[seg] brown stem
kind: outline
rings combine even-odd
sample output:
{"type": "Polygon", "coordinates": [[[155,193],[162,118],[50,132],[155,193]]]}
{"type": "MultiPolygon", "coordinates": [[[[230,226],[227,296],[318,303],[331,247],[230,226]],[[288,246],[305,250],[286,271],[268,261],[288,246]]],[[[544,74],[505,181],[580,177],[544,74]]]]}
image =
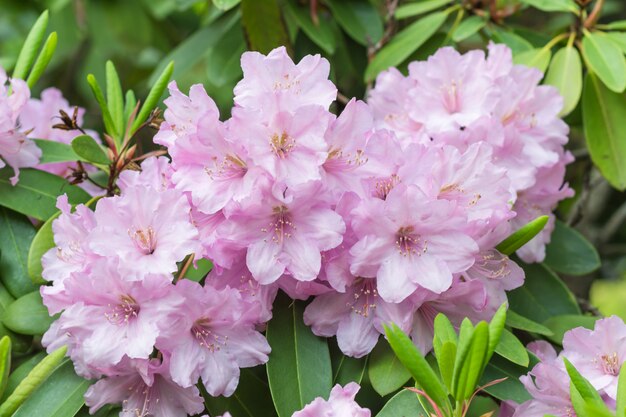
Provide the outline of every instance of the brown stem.
{"type": "Polygon", "coordinates": [[[194,260],[195,256],[195,254],[190,254],[192,255],[189,255],[184,264],[180,272],[174,280],[174,283],[183,278],[184,278],[187,272],[194,260]]]}
{"type": "Polygon", "coordinates": [[[584,28],[588,29],[594,26],[597,20],[599,19],[601,11],[604,5],[605,1],[606,0],[597,0],[592,11],[587,18],[584,23],[584,28]]]}

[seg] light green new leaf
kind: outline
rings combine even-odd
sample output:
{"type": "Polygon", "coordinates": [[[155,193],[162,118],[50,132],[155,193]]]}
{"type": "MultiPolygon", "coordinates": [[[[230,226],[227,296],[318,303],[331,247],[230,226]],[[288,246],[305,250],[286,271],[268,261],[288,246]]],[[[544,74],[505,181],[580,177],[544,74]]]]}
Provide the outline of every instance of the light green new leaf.
{"type": "Polygon", "coordinates": [[[134,134],[141,125],[147,120],[149,115],[153,111],[166,88],[172,76],[174,69],[174,63],[172,60],[165,68],[152,87],[131,127],[131,134],[134,134]]]}
{"type": "Polygon", "coordinates": [[[373,81],[380,72],[390,67],[400,64],[428,40],[438,30],[448,17],[448,14],[444,12],[438,12],[425,17],[415,22],[400,32],[384,47],[380,50],[367,66],[364,77],[366,82],[373,81]]]}
{"type": "Polygon", "coordinates": [[[552,234],[551,241],[546,248],[546,257],[544,263],[557,272],[571,275],[584,275],[592,272],[601,266],[599,254],[592,244],[581,234],[576,230],[557,220],[555,229],[552,234]]]}
{"type": "Polygon", "coordinates": [[[502,334],[499,343],[496,348],[496,353],[512,362],[521,366],[528,366],[529,362],[529,356],[527,350],[519,339],[511,332],[505,329],[502,334]]]}
{"type": "Polygon", "coordinates": [[[553,332],[542,324],[538,323],[527,318],[522,316],[514,311],[510,309],[507,312],[506,325],[511,327],[515,329],[523,330],[532,333],[534,333],[545,336],[552,336],[553,332]]]}
{"type": "Polygon", "coordinates": [[[91,136],[85,135],[80,135],[73,139],[71,145],[74,152],[84,160],[97,164],[103,165],[107,165],[111,162],[102,147],[91,136]]]}
{"type": "Polygon", "coordinates": [[[586,32],[583,41],[583,51],[590,69],[613,92],[620,93],[626,89],[626,58],[622,50],[612,41],[607,37],[600,34],[586,32]]]}
{"type": "Polygon", "coordinates": [[[588,414],[585,409],[585,407],[581,407],[582,404],[586,404],[608,412],[607,408],[599,394],[596,390],[578,371],[569,361],[565,356],[563,360],[571,381],[570,388],[572,391],[572,402],[577,413],[583,417],[587,415],[590,417],[596,417],[596,415],[588,414]],[[583,403],[581,404],[581,398],[583,403]]]}
{"type": "Polygon", "coordinates": [[[472,16],[463,20],[453,33],[452,38],[455,42],[460,42],[468,38],[476,33],[486,25],[486,21],[484,18],[477,16],[472,16]]]}
{"type": "Polygon", "coordinates": [[[42,139],[33,139],[37,146],[41,149],[42,153],[40,160],[42,164],[48,163],[69,162],[82,160],[72,149],[71,145],[55,141],[42,139]]]}
{"type": "Polygon", "coordinates": [[[214,6],[221,10],[225,11],[229,10],[237,5],[242,1],[240,0],[212,0],[214,6]]]}
{"type": "Polygon", "coordinates": [[[564,315],[558,315],[550,318],[543,323],[548,328],[553,331],[553,335],[547,337],[548,339],[557,344],[562,344],[563,338],[565,333],[570,330],[579,327],[583,327],[589,329],[593,329],[595,324],[599,317],[581,315],[571,314],[564,315]]]}
{"type": "MultiPolygon", "coordinates": [[[[112,118],[113,123],[117,132],[119,133],[120,139],[125,128],[124,113],[124,100],[121,83],[115,67],[112,61],[107,61],[105,66],[106,76],[106,85],[107,93],[106,97],[108,108],[112,118]]],[[[118,148],[121,144],[120,142],[117,144],[118,148]]]]}
{"type": "Polygon", "coordinates": [[[2,320],[4,325],[8,328],[20,334],[31,335],[42,335],[47,331],[54,319],[49,314],[47,309],[43,304],[40,292],[36,290],[19,298],[9,305],[3,315],[2,320]]]}
{"type": "Polygon", "coordinates": [[[403,5],[397,8],[394,16],[398,19],[402,19],[415,16],[422,14],[441,8],[451,2],[448,0],[425,0],[423,1],[415,2],[403,5]]]}
{"type": "Polygon", "coordinates": [[[507,304],[502,304],[497,311],[489,324],[489,333],[490,337],[486,359],[487,362],[490,359],[500,342],[501,337],[505,327],[507,312],[507,304]]]}
{"type": "Polygon", "coordinates": [[[559,114],[561,116],[565,116],[575,109],[580,99],[582,92],[583,82],[582,75],[583,73],[580,55],[577,48],[569,45],[558,50],[553,58],[544,82],[545,84],[554,86],[558,89],[564,101],[563,108],[559,114]]]}
{"type": "Polygon", "coordinates": [[[626,417],[626,366],[621,366],[620,372],[618,380],[618,384],[616,402],[616,417],[626,417]]]}
{"type": "Polygon", "coordinates": [[[368,366],[368,373],[369,379],[375,391],[382,396],[384,396],[396,391],[403,386],[411,378],[411,374],[402,364],[387,343],[380,341],[371,353],[368,366]]]}
{"type": "Polygon", "coordinates": [[[384,406],[376,416],[377,417],[424,417],[426,414],[420,403],[416,394],[408,390],[403,390],[391,398],[384,406]]]}
{"type": "Polygon", "coordinates": [[[45,36],[49,18],[49,14],[46,9],[39,17],[31,29],[19,54],[16,63],[12,76],[13,78],[22,79],[26,79],[29,72],[34,63],[45,36]]]}
{"type": "Polygon", "coordinates": [[[53,221],[60,215],[60,211],[44,223],[37,232],[31,243],[28,254],[27,265],[28,273],[34,284],[44,284],[47,282],[42,278],[43,267],[41,262],[43,255],[55,246],[52,225],[53,221]]]}
{"type": "Polygon", "coordinates": [[[523,52],[532,50],[534,47],[530,42],[521,36],[512,31],[509,31],[497,28],[493,32],[492,36],[493,40],[497,43],[501,43],[507,45],[512,51],[514,55],[519,54],[523,52]]]}
{"type": "Polygon", "coordinates": [[[551,60],[552,54],[550,49],[542,48],[536,48],[516,54],[513,58],[514,63],[518,65],[524,65],[529,67],[533,67],[538,69],[544,74],[549,65],[551,60]]]}
{"type": "Polygon", "coordinates": [[[36,60],[30,73],[27,79],[27,83],[31,89],[36,83],[44,72],[52,58],[57,46],[57,32],[52,32],[48,37],[39,55],[36,60]]]}
{"type": "Polygon", "coordinates": [[[7,336],[3,336],[0,340],[0,397],[2,397],[7,386],[9,376],[11,368],[11,339],[7,336]]]}
{"type": "Polygon", "coordinates": [[[577,14],[579,13],[579,8],[576,3],[572,0],[520,0],[521,2],[536,8],[543,11],[550,12],[569,12],[577,14]]]}
{"type": "Polygon", "coordinates": [[[10,294],[14,297],[19,297],[37,289],[28,277],[27,264],[27,256],[28,250],[35,235],[35,230],[28,218],[13,211],[0,206],[0,279],[10,294]]]}
{"type": "Polygon", "coordinates": [[[56,370],[63,359],[67,351],[67,347],[63,346],[47,356],[37,364],[19,384],[11,394],[0,406],[0,417],[6,417],[13,416],[14,413],[41,384],[56,370]]]}
{"type": "Polygon", "coordinates": [[[606,33],[606,37],[610,39],[612,41],[617,45],[618,45],[623,52],[626,53],[626,33],[610,32],[611,33],[606,33]]]}
{"type": "Polygon", "coordinates": [[[623,128],[623,124],[626,119],[626,95],[612,92],[600,81],[598,77],[592,74],[587,74],[583,94],[583,124],[586,141],[592,160],[612,186],[622,191],[626,189],[626,135],[626,129],[623,128]]]}
{"type": "Polygon", "coordinates": [[[543,230],[548,221],[549,217],[545,215],[537,218],[516,231],[496,246],[496,249],[504,255],[511,255],[543,230]]]}
{"type": "Polygon", "coordinates": [[[10,373],[7,384],[6,388],[0,400],[0,403],[2,403],[12,394],[15,389],[28,374],[42,359],[46,357],[46,352],[40,351],[29,358],[25,360],[16,368],[10,373]]]}
{"type": "Polygon", "coordinates": [[[603,24],[603,29],[612,30],[616,30],[621,31],[626,30],[626,20],[617,20],[604,25],[603,24]]]}
{"type": "Polygon", "coordinates": [[[102,113],[103,121],[106,131],[114,138],[118,141],[119,135],[114,122],[107,103],[101,88],[97,80],[93,74],[88,74],[87,81],[91,89],[94,96],[100,107],[102,113]]]}
{"type": "Polygon", "coordinates": [[[488,351],[489,341],[489,325],[485,322],[479,322],[476,326],[472,335],[471,345],[466,359],[463,363],[455,386],[453,381],[453,389],[455,393],[455,399],[459,400],[470,399],[482,374],[483,369],[486,364],[485,361],[488,351]]]}
{"type": "Polygon", "coordinates": [[[326,0],[325,2],[331,10],[334,17],[347,34],[357,42],[365,46],[373,45],[380,41],[383,35],[383,24],[380,15],[374,6],[368,2],[356,0],[326,0]]]}
{"type": "Polygon", "coordinates": [[[272,349],[267,367],[268,380],[273,401],[279,417],[289,417],[296,411],[301,409],[315,398],[327,396],[331,389],[332,379],[332,368],[328,346],[325,339],[315,336],[303,322],[303,306],[301,302],[290,300],[285,297],[279,297],[274,306],[273,318],[268,325],[266,336],[272,349]]]}

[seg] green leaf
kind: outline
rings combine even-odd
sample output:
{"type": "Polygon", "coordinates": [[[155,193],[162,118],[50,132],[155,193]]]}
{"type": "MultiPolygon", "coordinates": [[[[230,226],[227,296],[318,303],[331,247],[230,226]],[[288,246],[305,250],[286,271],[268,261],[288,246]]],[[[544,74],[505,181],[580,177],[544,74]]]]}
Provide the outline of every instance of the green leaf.
{"type": "Polygon", "coordinates": [[[43,255],[56,245],[55,244],[52,227],[52,222],[60,215],[60,211],[44,223],[37,232],[33,239],[29,249],[27,261],[27,267],[28,273],[34,284],[45,284],[47,281],[42,278],[43,267],[41,262],[43,255]]]}
{"type": "Polygon", "coordinates": [[[496,348],[496,353],[514,363],[524,367],[528,366],[529,360],[528,352],[524,346],[514,334],[505,329],[502,334],[500,341],[496,348]]]}
{"type": "Polygon", "coordinates": [[[452,391],[452,381],[454,369],[454,364],[457,351],[457,345],[452,342],[448,341],[443,343],[435,349],[435,353],[440,373],[443,381],[449,392],[452,391]]]}
{"type": "Polygon", "coordinates": [[[477,16],[472,16],[463,20],[454,32],[451,38],[456,42],[460,42],[468,38],[476,33],[480,30],[486,25],[486,21],[484,18],[477,16]]]}
{"type": "Polygon", "coordinates": [[[47,331],[54,318],[50,316],[47,309],[43,304],[41,296],[38,290],[22,296],[8,306],[3,316],[3,324],[8,328],[20,334],[33,335],[41,335],[47,331]]]}
{"type": "Polygon", "coordinates": [[[12,76],[13,78],[26,79],[30,69],[35,61],[37,55],[44,38],[48,23],[49,17],[48,11],[46,9],[39,17],[30,31],[23,45],[16,62],[12,76]]]}
{"type": "MultiPolygon", "coordinates": [[[[502,400],[512,400],[518,403],[522,403],[532,398],[523,385],[519,380],[519,377],[528,373],[528,368],[517,365],[501,357],[496,355],[491,360],[486,367],[479,385],[483,385],[502,378],[507,378],[506,380],[490,387],[486,388],[485,391],[496,398],[502,400]]],[[[535,366],[532,362],[530,366],[535,366]]]]}
{"type": "Polygon", "coordinates": [[[380,50],[367,66],[364,77],[366,82],[372,82],[380,72],[397,65],[401,63],[406,59],[429,39],[438,30],[448,17],[448,14],[444,12],[439,12],[427,16],[415,22],[400,32],[384,47],[380,50]]]}
{"type": "Polygon", "coordinates": [[[206,406],[210,416],[216,416],[221,415],[228,411],[234,417],[255,417],[259,416],[276,417],[277,415],[272,402],[269,388],[266,382],[257,376],[257,371],[262,371],[264,367],[259,367],[248,369],[242,369],[238,385],[236,391],[230,397],[213,397],[209,395],[203,390],[202,391],[206,406]]]}
{"type": "Polygon", "coordinates": [[[577,14],[579,13],[579,8],[573,0],[520,0],[521,2],[536,8],[543,11],[550,12],[569,12],[577,14]]]}
{"type": "Polygon", "coordinates": [[[524,65],[529,67],[533,67],[538,69],[544,74],[550,63],[551,58],[552,54],[550,49],[542,48],[535,48],[530,50],[519,53],[514,56],[514,63],[518,65],[524,65]]]}
{"type": "Polygon", "coordinates": [[[546,248],[546,253],[545,264],[557,272],[570,275],[584,275],[593,272],[601,266],[599,254],[591,243],[587,241],[585,237],[576,230],[557,220],[555,229],[552,234],[551,241],[546,248]]]}
{"type": "Polygon", "coordinates": [[[569,361],[567,358],[563,357],[566,369],[570,377],[571,383],[571,387],[575,387],[583,400],[588,404],[601,407],[605,405],[600,395],[596,390],[576,369],[569,361]]]}
{"type": "MultiPolygon", "coordinates": [[[[32,343],[32,337],[17,334],[5,327],[0,321],[0,337],[9,336],[12,342],[12,352],[19,354],[23,354],[30,350],[32,343]]],[[[0,320],[3,315],[6,309],[15,299],[1,283],[0,285],[0,320]]]]}
{"type": "Polygon", "coordinates": [[[9,376],[11,368],[11,339],[7,336],[3,336],[0,340],[0,397],[2,397],[7,386],[9,376]]]}
{"type": "Polygon", "coordinates": [[[336,363],[333,361],[334,376],[332,385],[338,384],[345,385],[350,382],[356,382],[360,385],[367,370],[368,356],[361,358],[352,358],[339,353],[336,363]]]}
{"type": "MultiPolygon", "coordinates": [[[[0,417],[10,417],[24,402],[57,368],[62,361],[67,351],[67,347],[63,346],[50,354],[38,363],[18,385],[5,401],[0,406],[0,417]]],[[[72,363],[68,361],[66,363],[72,363]]]]}
{"type": "Polygon", "coordinates": [[[20,169],[20,178],[18,183],[14,186],[10,184],[9,178],[13,176],[12,170],[5,168],[0,171],[0,205],[34,218],[45,221],[57,212],[56,203],[57,197],[64,193],[68,195],[68,201],[73,205],[89,201],[91,196],[81,188],[70,184],[64,179],[50,173],[33,169],[20,169]]]}
{"type": "Polygon", "coordinates": [[[623,53],[626,53],[626,33],[609,32],[611,33],[606,33],[606,37],[612,41],[621,49],[623,53]]]}
{"type": "Polygon", "coordinates": [[[27,256],[28,250],[35,235],[35,230],[33,226],[27,218],[13,211],[0,207],[0,278],[8,291],[14,297],[19,297],[28,293],[36,289],[28,276],[27,267],[27,256]]]}
{"type": "Polygon", "coordinates": [[[200,282],[213,268],[213,264],[210,260],[206,259],[201,259],[197,261],[197,267],[191,266],[186,273],[184,278],[198,282],[200,282]]]}
{"type": "Polygon", "coordinates": [[[331,390],[332,378],[332,370],[328,346],[325,339],[315,336],[302,320],[303,306],[301,302],[291,300],[286,297],[279,297],[274,305],[274,312],[272,320],[268,324],[266,336],[272,349],[267,367],[267,372],[270,389],[275,407],[280,417],[289,417],[296,411],[301,409],[318,396],[326,397],[331,390]]]}
{"type": "Polygon", "coordinates": [[[607,24],[603,25],[603,28],[609,30],[616,30],[620,31],[622,30],[626,30],[626,20],[617,20],[619,21],[614,21],[607,24]]]}
{"type": "Polygon", "coordinates": [[[68,360],[55,369],[54,371],[39,387],[17,410],[12,417],[74,417],[85,403],[83,397],[91,382],[76,375],[72,362],[68,360]]]}
{"type": "Polygon", "coordinates": [[[496,249],[503,254],[508,256],[511,255],[541,232],[549,220],[548,216],[544,215],[537,218],[528,223],[516,231],[496,246],[496,249]]]}
{"type": "Polygon", "coordinates": [[[371,353],[368,368],[368,373],[369,379],[375,391],[382,396],[385,396],[396,391],[400,388],[411,378],[411,374],[402,364],[387,343],[379,342],[371,353]]]}
{"type": "Polygon", "coordinates": [[[319,16],[319,23],[317,26],[312,20],[308,8],[304,8],[293,1],[287,1],[284,3],[286,6],[285,10],[294,18],[298,25],[311,40],[316,44],[325,52],[330,55],[334,54],[337,44],[332,26],[330,24],[323,16],[319,16]]]}
{"type": "MultiPolygon", "coordinates": [[[[125,128],[124,117],[124,101],[121,83],[118,74],[112,61],[108,60],[105,67],[106,73],[106,83],[107,93],[106,97],[108,108],[112,118],[113,123],[117,132],[122,136],[125,128]]],[[[119,147],[121,144],[121,140],[117,145],[119,147]]]]}
{"type": "Polygon", "coordinates": [[[221,10],[225,11],[229,10],[237,5],[242,1],[240,0],[212,0],[214,6],[221,10]]]}
{"type": "Polygon", "coordinates": [[[575,109],[580,99],[582,92],[582,67],[580,55],[576,47],[567,46],[558,50],[554,56],[551,63],[545,79],[545,84],[554,86],[558,89],[563,98],[564,102],[563,108],[559,114],[561,116],[565,116],[575,109]]]}
{"type": "Polygon", "coordinates": [[[124,116],[124,120],[129,120],[137,104],[137,101],[133,90],[129,90],[126,92],[125,99],[124,116]]]}
{"type": "Polygon", "coordinates": [[[543,325],[529,319],[520,315],[513,310],[509,309],[507,312],[506,325],[511,327],[515,329],[523,330],[532,333],[534,333],[545,336],[552,336],[553,332],[549,329],[543,325]]]}
{"type": "Polygon", "coordinates": [[[108,165],[110,161],[104,150],[91,136],[85,135],[80,135],[73,139],[71,145],[74,152],[84,160],[97,164],[104,165],[108,165]]]}
{"type": "Polygon", "coordinates": [[[21,382],[36,365],[46,356],[46,352],[40,351],[28,359],[23,362],[15,369],[10,373],[6,387],[1,399],[0,398],[0,403],[3,403],[21,382]]]}
{"type": "Polygon", "coordinates": [[[615,417],[626,417],[626,366],[621,366],[620,372],[618,380],[618,384],[616,402],[616,413],[615,417]]]}
{"type": "Polygon", "coordinates": [[[489,331],[490,337],[486,361],[488,361],[496,350],[498,345],[500,344],[506,321],[507,311],[507,304],[502,304],[496,312],[493,317],[489,324],[489,331]]]}
{"type": "Polygon", "coordinates": [[[42,152],[42,156],[40,160],[41,164],[49,163],[68,162],[81,160],[81,158],[75,153],[70,145],[56,141],[41,139],[33,139],[42,152]]]}
{"type": "Polygon", "coordinates": [[[614,92],[619,93],[623,92],[626,87],[626,59],[623,52],[615,43],[605,36],[599,34],[586,32],[582,42],[584,55],[591,71],[598,76],[605,86],[614,92]]]}
{"type": "Polygon", "coordinates": [[[415,16],[429,12],[440,8],[450,3],[450,0],[426,0],[407,4],[401,6],[396,9],[395,16],[398,19],[402,19],[415,16]]]}
{"type": "Polygon", "coordinates": [[[448,397],[445,388],[439,378],[417,348],[409,338],[397,325],[394,324],[390,327],[385,326],[385,332],[390,345],[402,364],[406,367],[417,383],[430,398],[442,409],[449,409],[449,404],[448,397]]]}
{"type": "Polygon", "coordinates": [[[232,28],[225,33],[219,44],[211,49],[206,59],[207,65],[207,76],[213,85],[217,87],[225,86],[227,83],[233,84],[241,78],[243,73],[240,61],[241,56],[247,49],[244,33],[240,26],[232,26],[232,28]]]}
{"type": "Polygon", "coordinates": [[[241,0],[242,23],[250,49],[266,54],[275,48],[282,45],[288,45],[289,41],[287,33],[282,19],[279,5],[277,0],[266,0],[262,1],[252,0],[241,0]]]}
{"type": "Polygon", "coordinates": [[[553,316],[568,314],[580,314],[580,309],[574,296],[560,279],[547,266],[540,264],[524,264],[523,267],[526,278],[523,286],[512,291],[508,292],[508,296],[510,308],[525,317],[537,322],[542,323],[553,316]]]}
{"type": "Polygon", "coordinates": [[[100,107],[102,113],[103,121],[106,131],[114,138],[119,138],[117,130],[103,93],[101,88],[98,82],[93,74],[88,74],[87,81],[91,89],[94,96],[100,107]]]}
{"type": "Polygon", "coordinates": [[[626,131],[623,127],[623,123],[626,118],[626,96],[612,92],[594,75],[589,73],[586,77],[583,95],[583,123],[586,142],[593,161],[603,175],[612,186],[623,192],[626,188],[626,163],[626,131]]]}
{"type": "Polygon", "coordinates": [[[511,31],[507,31],[502,29],[496,29],[492,35],[493,41],[507,45],[512,51],[514,55],[533,49],[534,47],[530,42],[521,36],[511,31]]]}
{"type": "Polygon", "coordinates": [[[383,24],[380,15],[373,5],[368,2],[353,0],[326,0],[325,2],[331,10],[334,17],[347,34],[357,42],[365,46],[373,45],[380,41],[383,35],[383,24]]]}
{"type": "Polygon", "coordinates": [[[174,68],[174,63],[172,60],[165,68],[152,87],[136,118],[131,127],[131,134],[134,134],[137,130],[147,119],[150,114],[156,106],[160,98],[164,92],[172,76],[174,68]]]}
{"type": "Polygon", "coordinates": [[[416,394],[408,390],[403,390],[391,398],[384,406],[376,416],[377,417],[424,417],[426,413],[420,403],[416,394]]]}
{"type": "Polygon", "coordinates": [[[477,323],[473,333],[471,344],[467,358],[463,364],[457,381],[458,385],[452,389],[456,392],[455,399],[458,400],[469,399],[474,392],[477,384],[482,374],[488,352],[489,340],[489,326],[485,321],[477,323]]]}
{"type": "Polygon", "coordinates": [[[593,329],[599,317],[570,314],[568,315],[560,315],[549,318],[543,324],[553,332],[553,335],[548,337],[548,339],[557,344],[562,344],[563,338],[565,333],[573,328],[582,327],[589,329],[593,329]]]}
{"type": "Polygon", "coordinates": [[[27,84],[32,88],[36,83],[43,73],[51,60],[54,53],[56,49],[57,43],[57,32],[52,32],[48,37],[39,55],[36,60],[30,73],[27,79],[27,84]]]}

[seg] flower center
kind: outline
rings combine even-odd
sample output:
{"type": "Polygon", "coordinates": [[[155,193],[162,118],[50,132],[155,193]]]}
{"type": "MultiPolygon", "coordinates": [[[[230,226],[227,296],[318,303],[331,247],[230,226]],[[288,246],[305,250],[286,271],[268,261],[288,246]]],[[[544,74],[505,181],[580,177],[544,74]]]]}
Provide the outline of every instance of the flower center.
{"type": "Polygon", "coordinates": [[[239,157],[235,155],[227,155],[221,161],[216,157],[213,158],[213,166],[203,168],[211,180],[222,179],[228,179],[241,178],[247,173],[248,169],[246,163],[239,157]]]}
{"type": "Polygon", "coordinates": [[[458,96],[458,90],[461,83],[454,80],[450,84],[442,87],[444,104],[445,108],[451,113],[455,113],[459,111],[461,106],[460,100],[458,96]]]}
{"type": "Polygon", "coordinates": [[[285,238],[289,239],[292,235],[292,232],[296,230],[296,226],[292,222],[289,215],[288,208],[284,206],[277,206],[273,208],[273,214],[272,219],[268,226],[261,229],[263,233],[271,232],[271,241],[278,244],[282,243],[285,238]]]}
{"type": "Polygon", "coordinates": [[[389,178],[376,180],[375,185],[374,196],[379,198],[385,201],[388,195],[395,186],[400,182],[400,178],[396,174],[392,174],[389,178]]]}
{"type": "Polygon", "coordinates": [[[140,311],[140,307],[133,297],[129,295],[122,295],[120,298],[120,303],[113,305],[108,304],[109,310],[104,315],[110,323],[118,326],[128,324],[129,321],[137,317],[140,311]]]}
{"type": "Polygon", "coordinates": [[[480,257],[476,259],[474,266],[480,271],[482,275],[490,279],[502,279],[511,274],[511,271],[508,264],[509,258],[506,256],[501,254],[495,250],[491,250],[482,254],[480,257]]]}
{"type": "Polygon", "coordinates": [[[295,146],[295,141],[285,132],[281,132],[283,133],[279,135],[275,133],[270,139],[270,146],[274,154],[283,160],[295,146]]]}
{"type": "Polygon", "coordinates": [[[212,352],[215,352],[220,350],[222,346],[226,346],[228,336],[221,336],[212,331],[210,319],[206,318],[201,318],[196,320],[191,329],[192,334],[201,346],[212,352]]]}
{"type": "Polygon", "coordinates": [[[406,226],[398,229],[396,236],[396,246],[400,254],[404,256],[409,256],[414,255],[421,256],[422,254],[427,252],[428,243],[426,240],[422,240],[422,236],[420,234],[416,233],[413,226],[406,226]]]}
{"type": "Polygon", "coordinates": [[[353,298],[352,302],[347,302],[347,306],[356,314],[366,318],[376,309],[378,296],[377,289],[375,288],[374,279],[358,278],[355,284],[353,298]]]}
{"type": "Polygon", "coordinates": [[[602,370],[605,374],[615,376],[619,375],[620,369],[620,365],[618,356],[616,352],[610,354],[605,354],[600,356],[600,365],[602,370]]]}
{"type": "Polygon", "coordinates": [[[146,229],[141,229],[135,228],[133,232],[133,229],[129,230],[129,235],[134,242],[138,249],[142,251],[146,255],[154,253],[157,243],[155,230],[149,225],[146,229]]]}

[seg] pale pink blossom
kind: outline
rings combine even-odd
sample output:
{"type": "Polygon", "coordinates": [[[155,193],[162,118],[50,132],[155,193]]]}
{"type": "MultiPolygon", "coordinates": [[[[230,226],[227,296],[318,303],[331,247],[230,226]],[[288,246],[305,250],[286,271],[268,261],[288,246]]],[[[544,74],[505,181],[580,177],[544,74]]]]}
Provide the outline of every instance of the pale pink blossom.
{"type": "Polygon", "coordinates": [[[368,409],[362,408],[356,403],[355,399],[356,395],[361,388],[356,382],[352,382],[342,387],[339,384],[334,386],[327,401],[319,397],[314,400],[303,409],[294,413],[291,417],[370,417],[372,412],[368,409]]]}
{"type": "Polygon", "coordinates": [[[150,187],[158,191],[163,191],[174,187],[171,181],[172,169],[171,165],[166,157],[149,157],[142,162],[139,170],[133,170],[127,169],[121,172],[117,181],[118,188],[120,188],[121,194],[125,194],[125,190],[141,186],[150,187]]]}

